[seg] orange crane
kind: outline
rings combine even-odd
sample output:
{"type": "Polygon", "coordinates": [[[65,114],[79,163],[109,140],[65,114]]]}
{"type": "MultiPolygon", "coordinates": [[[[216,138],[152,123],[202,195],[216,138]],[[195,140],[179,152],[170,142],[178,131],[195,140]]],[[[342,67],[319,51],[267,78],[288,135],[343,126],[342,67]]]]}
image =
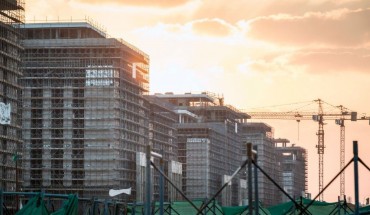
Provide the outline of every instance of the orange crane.
{"type": "MultiPolygon", "coordinates": [[[[324,102],[320,99],[318,99],[313,101],[318,104],[318,112],[301,112],[297,111],[277,112],[247,112],[247,114],[251,116],[251,119],[269,119],[292,120],[296,120],[298,123],[302,120],[313,120],[317,122],[319,126],[318,130],[316,134],[318,137],[318,142],[316,146],[319,157],[319,192],[321,192],[323,188],[324,170],[324,161],[323,159],[325,146],[324,141],[324,120],[336,120],[337,123],[340,122],[341,129],[340,132],[340,166],[341,170],[344,166],[345,158],[345,138],[344,140],[345,134],[344,120],[357,121],[357,112],[350,112],[342,106],[338,106],[339,107],[338,111],[332,112],[324,112],[323,107],[324,102]]],[[[344,171],[340,178],[340,196],[343,197],[344,195],[344,171]]],[[[323,194],[318,197],[321,202],[323,199],[323,194]]]]}

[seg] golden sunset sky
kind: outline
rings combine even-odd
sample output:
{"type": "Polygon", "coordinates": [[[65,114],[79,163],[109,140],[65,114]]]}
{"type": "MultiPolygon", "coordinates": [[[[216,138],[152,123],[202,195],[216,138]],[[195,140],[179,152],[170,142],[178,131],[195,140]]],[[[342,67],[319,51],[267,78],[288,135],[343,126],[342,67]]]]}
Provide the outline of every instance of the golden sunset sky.
{"type": "MultiPolygon", "coordinates": [[[[135,45],[150,56],[150,93],[178,92],[176,93],[210,91],[224,96],[226,103],[241,109],[259,111],[254,108],[309,101],[319,98],[333,105],[342,105],[354,111],[360,116],[364,113],[370,114],[370,0],[287,0],[266,1],[256,0],[81,0],[26,0],[26,18],[27,22],[61,20],[82,20],[88,18],[105,28],[112,37],[121,38],[135,45]]],[[[316,149],[318,124],[311,121],[305,121],[298,124],[293,121],[276,120],[267,122],[275,128],[275,138],[286,138],[297,144],[308,149],[309,175],[308,191],[315,197],[318,192],[318,157],[316,149]]],[[[339,126],[328,120],[325,126],[325,135],[324,186],[339,172],[339,126]]],[[[346,124],[346,164],[352,156],[352,140],[359,140],[360,157],[370,166],[370,126],[368,121],[348,122],[346,124]]],[[[370,173],[361,166],[360,179],[360,202],[370,196],[370,173]]],[[[324,193],[325,201],[336,201],[339,194],[339,179],[324,193]]],[[[346,171],[346,194],[354,200],[353,187],[353,166],[346,171]]],[[[281,106],[276,106],[269,111],[279,111],[281,106]]],[[[256,123],[262,120],[251,120],[256,123]]]]}

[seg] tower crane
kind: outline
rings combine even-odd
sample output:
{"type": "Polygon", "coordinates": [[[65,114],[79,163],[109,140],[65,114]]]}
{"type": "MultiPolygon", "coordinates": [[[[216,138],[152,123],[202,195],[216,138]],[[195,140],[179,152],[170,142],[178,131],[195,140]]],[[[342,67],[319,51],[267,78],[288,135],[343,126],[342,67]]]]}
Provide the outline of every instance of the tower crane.
{"type": "MultiPolygon", "coordinates": [[[[335,120],[336,124],[340,126],[340,169],[342,170],[345,166],[345,128],[344,121],[350,119],[346,118],[342,115],[340,118],[335,120]]],[[[340,176],[340,195],[341,199],[344,199],[345,189],[345,174],[343,171],[340,176]]],[[[365,115],[359,118],[357,118],[357,113],[355,112],[351,112],[351,116],[350,120],[352,121],[363,120],[368,120],[370,126],[370,118],[365,115]]],[[[345,108],[341,105],[337,107],[343,112],[341,113],[348,113],[346,108],[345,108]]]]}
{"type": "MultiPolygon", "coordinates": [[[[345,141],[345,133],[344,120],[357,121],[357,112],[350,112],[342,106],[338,106],[340,111],[332,112],[324,112],[323,107],[324,102],[320,99],[318,99],[313,101],[318,104],[318,112],[301,112],[297,111],[277,112],[247,112],[247,114],[251,116],[251,119],[269,119],[292,120],[296,120],[298,123],[302,120],[313,120],[317,122],[319,126],[316,134],[318,137],[318,141],[316,146],[319,157],[319,192],[321,192],[323,188],[324,168],[324,161],[323,159],[325,146],[324,141],[324,120],[335,120],[338,125],[339,122],[340,128],[340,166],[341,170],[344,166],[345,158],[345,141]]],[[[340,193],[341,197],[344,196],[344,173],[341,174],[340,181],[340,193]]],[[[323,199],[323,194],[318,197],[321,202],[323,199]]]]}
{"type": "MultiPolygon", "coordinates": [[[[339,120],[338,118],[336,121],[336,122],[340,127],[340,169],[343,169],[345,165],[345,128],[344,121],[345,119],[342,115],[339,120]]],[[[344,170],[340,175],[340,198],[343,199],[344,199],[345,189],[345,175],[344,170]]],[[[341,112],[343,113],[345,112],[345,108],[341,105],[337,107],[340,108],[341,112]]],[[[357,117],[352,115],[352,118],[357,118],[357,117]]]]}

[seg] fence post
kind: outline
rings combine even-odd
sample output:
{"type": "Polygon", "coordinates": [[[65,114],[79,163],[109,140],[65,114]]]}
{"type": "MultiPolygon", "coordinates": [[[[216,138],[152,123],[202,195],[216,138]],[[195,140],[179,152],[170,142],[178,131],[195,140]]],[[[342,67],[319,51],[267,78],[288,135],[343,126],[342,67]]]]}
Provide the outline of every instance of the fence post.
{"type": "Polygon", "coordinates": [[[146,191],[145,208],[145,215],[150,215],[151,211],[151,170],[150,172],[151,165],[150,161],[151,157],[151,149],[150,145],[147,146],[146,157],[146,191]]]}
{"type": "Polygon", "coordinates": [[[357,141],[353,141],[353,145],[354,163],[354,180],[355,202],[355,210],[354,214],[357,215],[359,215],[359,189],[358,172],[358,159],[359,161],[358,154],[358,143],[357,141]]]}
{"type": "Polygon", "coordinates": [[[108,201],[109,200],[105,199],[104,206],[104,215],[108,215],[109,208],[108,207],[108,201]]]}
{"type": "Polygon", "coordinates": [[[249,214],[252,215],[253,213],[252,196],[253,189],[252,188],[252,143],[247,143],[247,150],[248,168],[248,206],[249,214]]]}
{"type": "Polygon", "coordinates": [[[4,189],[0,188],[0,215],[3,215],[3,190],[4,189]]]}
{"type": "MultiPolygon", "coordinates": [[[[254,182],[255,198],[255,215],[258,215],[259,213],[259,204],[258,187],[258,171],[256,167],[254,165],[254,176],[255,184],[254,182]]],[[[258,153],[254,154],[254,160],[257,164],[257,154],[258,153]]],[[[253,147],[256,152],[257,150],[257,146],[255,146],[253,147]]]]}
{"type": "MultiPolygon", "coordinates": [[[[159,177],[160,183],[159,181],[160,185],[160,208],[159,212],[161,212],[158,214],[163,215],[164,213],[164,180],[163,175],[160,174],[160,179],[159,177]]],[[[160,159],[160,168],[163,173],[164,171],[164,160],[163,155],[164,157],[164,152],[162,148],[161,152],[162,156],[160,159]]]]}
{"type": "Polygon", "coordinates": [[[132,215],[136,215],[136,202],[134,202],[132,208],[132,215]]]}
{"type": "Polygon", "coordinates": [[[91,211],[92,209],[92,214],[95,215],[96,206],[95,202],[95,198],[94,196],[91,200],[92,204],[92,208],[91,211]]]}
{"type": "Polygon", "coordinates": [[[342,208],[340,196],[338,196],[338,215],[341,215],[341,208],[342,208]]]}

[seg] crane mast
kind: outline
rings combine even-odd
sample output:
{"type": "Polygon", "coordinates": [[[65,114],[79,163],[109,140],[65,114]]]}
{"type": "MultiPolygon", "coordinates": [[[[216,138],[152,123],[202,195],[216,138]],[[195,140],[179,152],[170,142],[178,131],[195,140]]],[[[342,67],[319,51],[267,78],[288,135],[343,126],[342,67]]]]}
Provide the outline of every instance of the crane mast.
{"type": "MultiPolygon", "coordinates": [[[[345,120],[344,116],[341,116],[340,119],[336,120],[336,125],[337,123],[340,127],[340,170],[342,170],[344,168],[345,164],[345,129],[344,120],[345,120]]],[[[340,198],[343,199],[344,199],[345,189],[345,174],[343,171],[340,175],[340,198]]],[[[337,107],[339,107],[342,113],[346,112],[345,111],[345,108],[341,105],[337,107]]],[[[356,118],[356,116],[352,117],[351,116],[351,120],[355,120],[352,118],[356,118]]]]}
{"type": "MultiPolygon", "coordinates": [[[[324,168],[324,151],[325,147],[324,142],[324,123],[323,114],[324,116],[322,105],[322,101],[319,99],[314,101],[318,102],[319,106],[317,118],[316,120],[318,121],[319,127],[317,134],[318,138],[318,144],[316,145],[317,151],[318,149],[319,160],[318,165],[319,163],[319,192],[321,192],[323,188],[324,168]]],[[[321,201],[323,201],[323,193],[320,194],[319,199],[321,201]]]]}
{"type": "MultiPolygon", "coordinates": [[[[340,169],[342,170],[345,166],[345,131],[344,120],[341,120],[340,131],[340,169]]],[[[345,191],[345,175],[344,171],[343,171],[340,176],[340,195],[341,199],[344,199],[345,191]]]]}

